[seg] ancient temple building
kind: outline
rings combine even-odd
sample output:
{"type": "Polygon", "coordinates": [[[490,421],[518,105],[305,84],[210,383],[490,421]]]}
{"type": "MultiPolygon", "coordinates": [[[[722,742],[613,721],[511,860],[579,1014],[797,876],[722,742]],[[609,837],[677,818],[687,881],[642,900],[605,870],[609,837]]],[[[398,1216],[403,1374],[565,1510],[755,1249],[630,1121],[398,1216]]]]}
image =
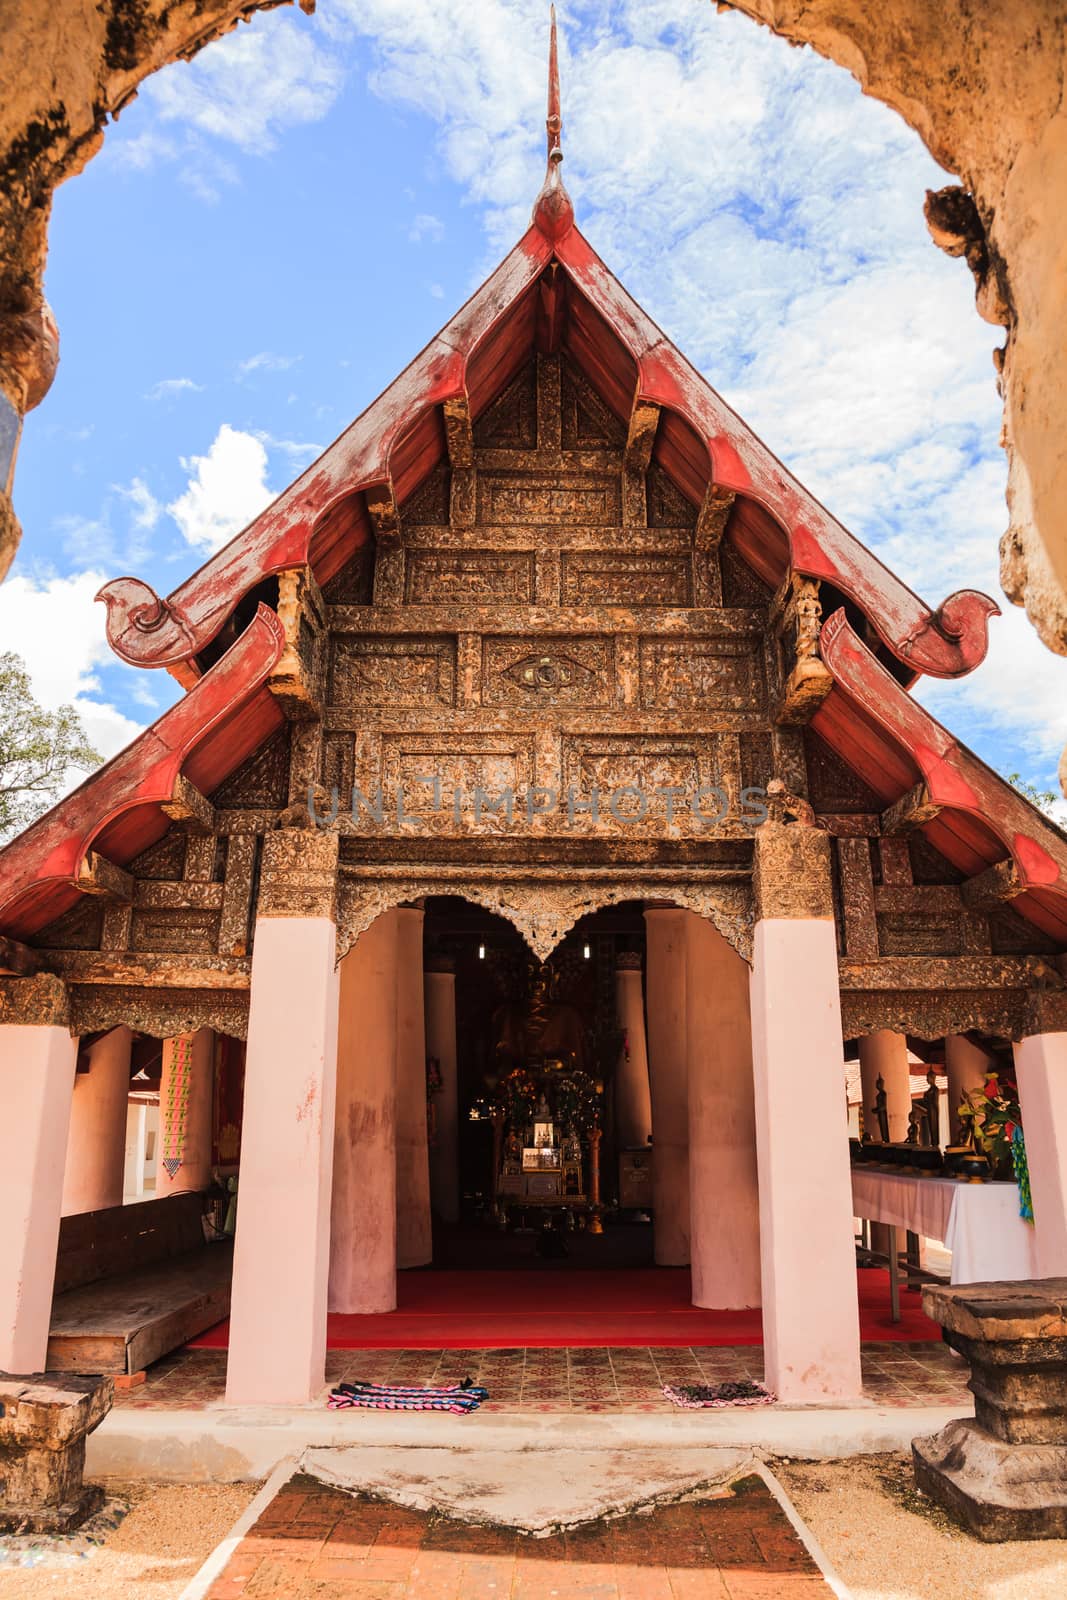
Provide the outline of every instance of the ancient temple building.
{"type": "Polygon", "coordinates": [[[546,177],[527,232],[493,274],[386,392],[268,509],[165,599],[132,577],[105,586],[110,644],[127,663],[172,672],[185,693],[150,729],[0,853],[0,1368],[23,1374],[46,1364],[61,1217],[86,1217],[86,1249],[123,1201],[130,1093],[159,1107],[156,1196],[238,1179],[227,1388],[233,1402],[306,1400],[322,1386],[328,1310],[357,1315],[395,1307],[398,1271],[429,1265],[452,1227],[498,1229],[524,1207],[565,1213],[595,1241],[615,1213],[649,1217],[655,1261],[689,1271],[696,1305],[762,1308],[768,1382],[784,1400],[843,1401],[859,1395],[859,1322],[843,1060],[858,1051],[868,1106],[881,1074],[896,1140],[908,1121],[908,1048],[948,1073],[950,1103],[1014,1051],[1030,1160],[1038,1273],[1067,1275],[1067,838],[934,721],[910,692],[919,676],[961,677],[984,658],[992,601],[964,591],[931,608],[907,589],[803,488],[651,322],[581,236],[561,175],[561,119],[553,49],[546,177]]]}

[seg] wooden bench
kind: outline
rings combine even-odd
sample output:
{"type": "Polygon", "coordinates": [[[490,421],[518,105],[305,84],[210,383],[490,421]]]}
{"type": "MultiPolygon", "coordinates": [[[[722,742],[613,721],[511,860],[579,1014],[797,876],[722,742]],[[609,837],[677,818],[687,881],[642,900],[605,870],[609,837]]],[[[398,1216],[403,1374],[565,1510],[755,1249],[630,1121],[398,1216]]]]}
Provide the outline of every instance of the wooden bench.
{"type": "Polygon", "coordinates": [[[109,1374],[134,1374],[228,1316],[232,1262],[232,1243],[205,1243],[201,1221],[202,1195],[190,1193],[62,1218],[47,1358],[48,1370],[109,1374]]]}

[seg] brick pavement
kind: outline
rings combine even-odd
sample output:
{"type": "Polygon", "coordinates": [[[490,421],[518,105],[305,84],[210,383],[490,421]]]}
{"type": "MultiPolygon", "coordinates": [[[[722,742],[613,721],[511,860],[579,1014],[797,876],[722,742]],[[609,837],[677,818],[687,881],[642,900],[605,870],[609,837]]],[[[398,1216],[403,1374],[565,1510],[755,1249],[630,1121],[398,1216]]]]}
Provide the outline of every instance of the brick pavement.
{"type": "MultiPolygon", "coordinates": [[[[409,1350],[329,1351],[326,1375],[331,1386],[343,1378],[416,1385],[456,1382],[468,1375],[491,1391],[483,1412],[529,1413],[656,1412],[672,1409],[661,1393],[664,1383],[717,1382],[744,1377],[763,1378],[762,1348],[748,1347],[551,1349],[517,1349],[465,1351],[409,1350]]],[[[943,1344],[885,1343],[863,1345],[864,1396],[883,1407],[969,1406],[968,1368],[943,1344]]],[[[179,1351],[152,1366],[144,1385],[115,1395],[117,1409],[204,1409],[224,1403],[226,1352],[179,1351]]]]}
{"type": "Polygon", "coordinates": [[[506,1529],[468,1524],[431,1513],[416,1512],[330,1488],[306,1475],[290,1478],[237,1548],[224,1571],[208,1590],[208,1600],[831,1600],[832,1593],[764,1483],[749,1477],[721,1496],[685,1501],[617,1519],[598,1521],[564,1534],[535,1539],[506,1529]]]}

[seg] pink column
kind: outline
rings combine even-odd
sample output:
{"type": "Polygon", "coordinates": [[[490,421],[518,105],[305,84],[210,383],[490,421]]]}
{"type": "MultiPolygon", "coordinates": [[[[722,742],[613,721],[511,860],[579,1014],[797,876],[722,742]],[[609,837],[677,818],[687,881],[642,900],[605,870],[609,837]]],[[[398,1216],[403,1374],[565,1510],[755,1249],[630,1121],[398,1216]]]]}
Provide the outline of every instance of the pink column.
{"type": "Polygon", "coordinates": [[[0,981],[0,1015],[48,1018],[35,1024],[13,1022],[0,1026],[0,1081],[3,1085],[3,1114],[0,1120],[0,1353],[0,1370],[23,1376],[44,1369],[55,1271],[66,1151],[77,1047],[65,1023],[66,997],[59,980],[50,978],[0,981]],[[44,1003],[22,1004],[27,995],[44,1003]]]}
{"type": "Polygon", "coordinates": [[[625,1039],[616,1068],[614,1091],[615,1129],[618,1149],[645,1147],[652,1129],[652,1115],[640,954],[623,953],[618,956],[616,966],[616,1016],[625,1039]]]}
{"type": "Polygon", "coordinates": [[[851,1402],[861,1395],[859,1322],[836,939],[830,871],[830,836],[814,828],[768,821],[756,830],[754,880],[756,909],[751,994],[756,1129],[759,1178],[765,1370],[767,1384],[787,1403],[851,1402]]]}
{"type": "Polygon", "coordinates": [[[945,1060],[948,1083],[948,1103],[950,1127],[952,1138],[949,1142],[957,1143],[960,1136],[960,1121],[957,1108],[964,1102],[968,1090],[983,1089],[991,1063],[990,1053],[964,1035],[958,1034],[945,1037],[945,1060]]]}
{"type": "Polygon", "coordinates": [[[430,1150],[430,1183],[433,1209],[446,1222],[456,1222],[459,1216],[459,1124],[455,995],[455,966],[451,958],[436,955],[428,964],[424,976],[426,1055],[438,1062],[442,1084],[433,1101],[434,1137],[430,1150]]]}
{"type": "Polygon", "coordinates": [[[160,1094],[160,1158],[157,1164],[156,1197],[207,1189],[211,1182],[212,1126],[214,1083],[214,1030],[202,1028],[193,1033],[164,1040],[160,1094]],[[169,1159],[180,1159],[180,1164],[171,1174],[163,1163],[170,1150],[176,1153],[169,1159]]]}
{"type": "Polygon", "coordinates": [[[341,960],[340,977],[337,1103],[331,1221],[329,1309],[345,1313],[387,1312],[396,1309],[396,1265],[396,1022],[398,912],[392,909],[379,916],[341,960]]]}
{"type": "Polygon", "coordinates": [[[904,1142],[907,1136],[911,1103],[910,1069],[905,1035],[886,1029],[880,1029],[858,1039],[863,1099],[863,1127],[876,1140],[881,1138],[874,1109],[877,1092],[877,1078],[882,1077],[886,1093],[890,1140],[894,1142],[904,1142]]]}
{"type": "Polygon", "coordinates": [[[397,910],[398,926],[396,1003],[397,1011],[397,1110],[396,1127],[397,1155],[397,1263],[400,1269],[428,1265],[432,1258],[432,1239],[426,1095],[426,1056],[423,969],[423,910],[402,906],[397,910]]]}
{"type": "Polygon", "coordinates": [[[678,908],[650,907],[645,908],[646,946],[647,1028],[653,1140],[654,1250],[656,1265],[681,1266],[690,1262],[689,1146],[686,1023],[686,913],[678,908]]]}
{"type": "Polygon", "coordinates": [[[1014,1057],[1030,1177],[1034,1217],[1034,1252],[1037,1277],[1067,1277],[1067,1018],[1060,1018],[1060,1031],[1032,1032],[1014,1045],[1014,1057]]]}
{"type": "Polygon", "coordinates": [[[76,1073],[71,1107],[62,1203],[62,1215],[87,1212],[123,1204],[127,1107],[130,1085],[132,1032],[127,1026],[119,1026],[101,1037],[88,1050],[88,1070],[76,1073]]]}
{"type": "Polygon", "coordinates": [[[338,1017],[335,911],[337,835],[284,829],[265,837],[253,955],[227,1383],[228,1403],[301,1403],[316,1397],[324,1384],[338,1017]]]}
{"type": "Polygon", "coordinates": [[[738,1309],[760,1305],[760,1198],[757,1168],[748,970],[745,963],[713,925],[697,915],[686,912],[686,1020],[687,1030],[692,1301],[699,1307],[738,1309]]]}

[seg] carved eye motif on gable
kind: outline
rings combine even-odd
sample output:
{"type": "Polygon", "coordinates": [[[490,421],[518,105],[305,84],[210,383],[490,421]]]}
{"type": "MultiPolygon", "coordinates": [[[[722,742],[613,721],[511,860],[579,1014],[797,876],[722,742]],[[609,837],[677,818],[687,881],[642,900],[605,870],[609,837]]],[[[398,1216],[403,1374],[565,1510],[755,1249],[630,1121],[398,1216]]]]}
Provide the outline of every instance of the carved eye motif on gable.
{"type": "Polygon", "coordinates": [[[533,655],[520,659],[504,670],[503,675],[532,694],[549,694],[567,689],[584,687],[595,679],[595,674],[583,665],[568,657],[547,655],[533,655]]]}

